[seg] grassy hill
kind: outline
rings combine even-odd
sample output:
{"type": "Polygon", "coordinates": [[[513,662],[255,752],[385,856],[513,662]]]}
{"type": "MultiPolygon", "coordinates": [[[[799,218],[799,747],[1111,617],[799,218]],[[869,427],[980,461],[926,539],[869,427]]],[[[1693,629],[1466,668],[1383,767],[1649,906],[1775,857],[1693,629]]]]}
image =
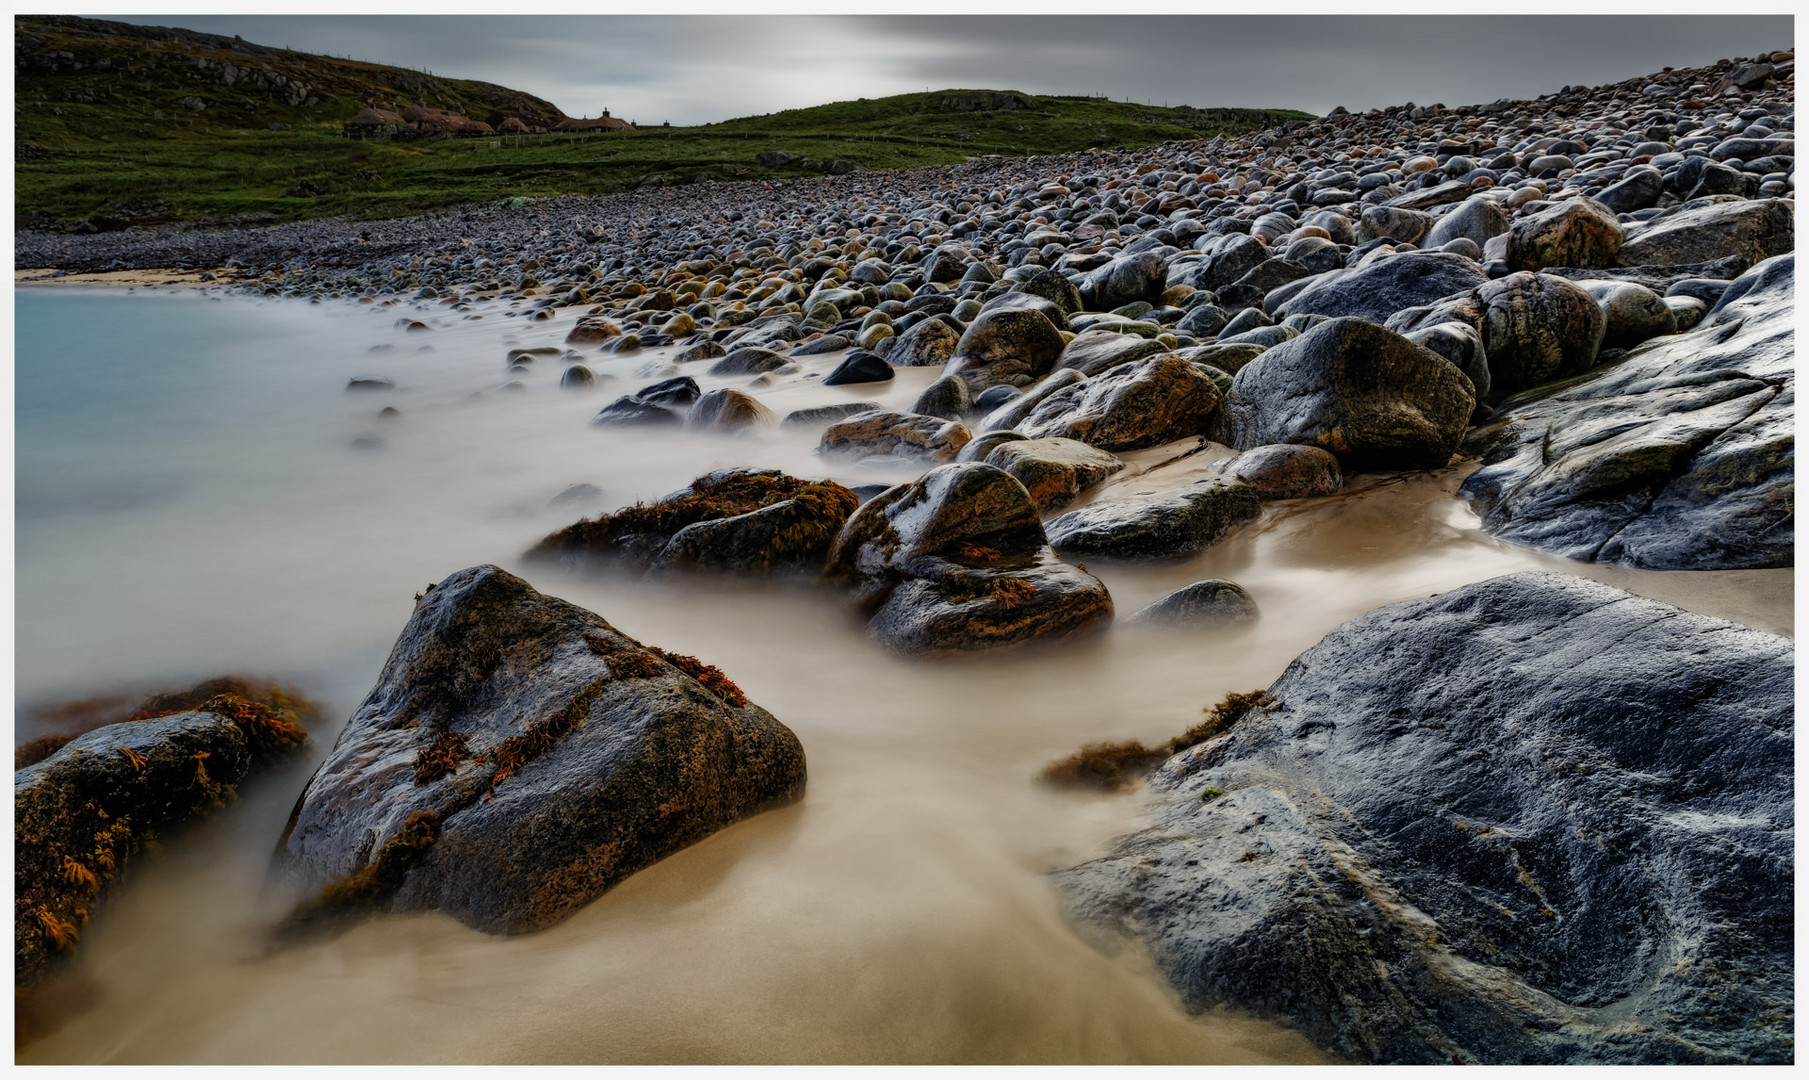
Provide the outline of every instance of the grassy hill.
{"type": "Polygon", "coordinates": [[[832,104],[694,127],[573,136],[545,135],[368,142],[344,139],[341,125],[366,105],[400,109],[415,105],[456,110],[479,120],[501,113],[559,119],[556,105],[507,87],[255,45],[235,38],[68,17],[15,18],[15,210],[21,225],[42,226],[88,221],[103,229],[173,221],[252,225],[330,215],[393,216],[502,197],[616,192],[653,184],[820,174],[837,160],[873,170],[951,164],[978,156],[1070,152],[1093,146],[1130,147],[1269,127],[1306,114],[1279,110],[1162,108],[1088,98],[1034,97],[1007,91],[949,90],[832,104]],[[798,159],[764,165],[775,151],[798,159]]]}

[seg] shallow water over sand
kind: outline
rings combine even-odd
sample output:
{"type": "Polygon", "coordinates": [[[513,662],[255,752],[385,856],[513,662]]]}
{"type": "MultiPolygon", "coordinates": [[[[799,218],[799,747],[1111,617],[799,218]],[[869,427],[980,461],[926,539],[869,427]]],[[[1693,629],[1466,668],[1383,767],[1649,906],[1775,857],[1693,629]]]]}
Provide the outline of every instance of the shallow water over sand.
{"type": "MultiPolygon", "coordinates": [[[[1654,574],[1577,564],[1494,542],[1452,495],[1461,473],[1359,482],[1334,499],[1270,505],[1258,523],[1190,562],[1152,567],[1090,566],[1110,587],[1121,617],[1189,581],[1226,576],[1247,587],[1264,612],[1255,626],[1230,632],[1115,631],[1090,642],[1015,656],[909,663],[879,652],[831,600],[796,586],[573,576],[519,564],[520,551],[581,513],[546,505],[571,483],[594,483],[605,494],[586,514],[666,494],[713,467],[753,464],[855,484],[912,479],[915,468],[862,469],[815,458],[815,429],[729,439],[586,426],[601,405],[660,376],[635,376],[656,354],[593,360],[613,381],[590,393],[560,391],[558,359],[539,359],[519,390],[504,390],[506,349],[561,344],[574,316],[534,324],[490,305],[478,320],[424,305],[433,331],[408,333],[391,325],[404,310],[125,291],[18,289],[17,655],[19,704],[177,684],[228,671],[280,677],[320,696],[337,726],[369,689],[420,588],[472,563],[495,562],[647,642],[714,663],[801,737],[810,761],[810,788],[801,804],[741,823],[640,873],[556,929],[522,939],[491,939],[440,916],[373,919],[332,941],[267,956],[259,933],[283,901],[265,887],[266,861],[312,761],[265,783],[218,820],[178,840],[84,932],[84,969],[100,991],[96,1005],[22,1052],[23,1062],[781,1061],[1200,1062],[1319,1060],[1302,1038],[1271,1023],[1226,1015],[1188,1016],[1137,956],[1099,954],[1065,926],[1043,872],[1090,856],[1139,823],[1138,797],[1051,792],[1034,781],[1040,766],[1092,740],[1169,737],[1226,693],[1261,687],[1334,625],[1374,606],[1521,569],[1558,569],[1775,632],[1792,633],[1792,571],[1654,574]],[[344,393],[350,375],[394,378],[392,393],[344,393]]],[[[893,383],[831,388],[793,375],[751,391],[776,412],[857,399],[905,408],[935,372],[903,368],[893,383]]],[[[1139,475],[1189,447],[1142,451],[1113,485],[1136,490],[1199,470],[1223,451],[1208,451],[1139,475]]],[[[833,356],[805,358],[807,374],[833,369],[833,356]]],[[[751,382],[703,377],[705,390],[751,382]]]]}

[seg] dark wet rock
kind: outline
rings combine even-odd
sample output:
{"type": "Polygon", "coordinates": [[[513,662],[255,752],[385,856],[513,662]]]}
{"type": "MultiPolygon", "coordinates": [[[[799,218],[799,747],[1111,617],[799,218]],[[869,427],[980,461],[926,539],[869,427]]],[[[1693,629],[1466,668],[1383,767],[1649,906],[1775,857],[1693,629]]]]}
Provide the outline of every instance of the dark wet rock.
{"type": "Polygon", "coordinates": [[[1511,271],[1535,271],[1548,267],[1596,268],[1616,265],[1623,241],[1623,231],[1613,211],[1590,198],[1578,198],[1565,201],[1538,213],[1518,218],[1510,228],[1505,259],[1511,271]]]}
{"type": "Polygon", "coordinates": [[[1486,400],[1490,395],[1492,380],[1483,339],[1477,326],[1467,322],[1447,321],[1404,333],[1404,337],[1446,358],[1469,378],[1479,403],[1486,400]]]}
{"type": "Polygon", "coordinates": [[[1198,289],[1215,291],[1230,286],[1270,257],[1270,249],[1254,237],[1235,233],[1211,239],[1200,248],[1206,257],[1187,275],[1184,283],[1198,289]]]}
{"type": "Polygon", "coordinates": [[[74,951],[83,928],[149,846],[178,826],[223,808],[254,770],[294,756],[308,737],[292,712],[225,690],[197,703],[193,694],[150,700],[127,721],[102,726],[64,742],[50,754],[15,772],[15,982],[28,987],[74,951]]]}
{"type": "Polygon", "coordinates": [[[1506,233],[1509,228],[1508,219],[1493,201],[1479,197],[1467,199],[1454,209],[1440,217],[1425,234],[1423,247],[1438,248],[1460,239],[1467,239],[1479,247],[1495,237],[1506,233]]]}
{"type": "Polygon", "coordinates": [[[701,389],[694,379],[688,376],[678,376],[645,386],[636,392],[635,398],[643,402],[670,407],[685,407],[697,402],[701,395],[701,389]]]}
{"type": "Polygon", "coordinates": [[[373,391],[384,391],[396,389],[396,385],[392,380],[377,376],[358,376],[350,379],[346,387],[347,392],[360,391],[366,392],[373,391]]]}
{"type": "Polygon", "coordinates": [[[578,390],[593,388],[596,384],[596,373],[584,365],[573,365],[563,373],[560,384],[562,388],[578,390]]]}
{"type": "Polygon", "coordinates": [[[951,420],[959,420],[973,409],[973,398],[966,381],[956,376],[945,375],[930,384],[918,397],[910,408],[911,413],[951,420]]]}
{"type": "Polygon", "coordinates": [[[1233,582],[1221,579],[1209,579],[1193,583],[1162,597],[1136,612],[1126,622],[1133,625],[1157,625],[1181,627],[1217,627],[1253,621],[1260,616],[1259,608],[1245,589],[1233,582]]]}
{"type": "Polygon", "coordinates": [[[1106,311],[1137,301],[1159,303],[1166,281],[1167,259],[1155,251],[1143,251],[1122,256],[1090,272],[1078,287],[1083,306],[1088,310],[1106,311]]]}
{"type": "Polygon", "coordinates": [[[788,355],[793,358],[817,355],[840,351],[853,347],[855,343],[851,338],[840,334],[826,334],[821,337],[803,344],[789,351],[788,355]]]}
{"type": "Polygon", "coordinates": [[[753,396],[739,390],[725,388],[709,392],[700,397],[686,418],[685,424],[687,431],[728,433],[771,425],[777,422],[777,416],[753,396]]]}
{"type": "MultiPolygon", "coordinates": [[[[982,304],[982,313],[997,310],[1029,310],[1041,312],[1059,330],[1069,330],[1068,312],[1055,302],[1030,293],[1012,290],[998,295],[982,304]]],[[[1069,310],[1078,310],[1078,303],[1075,308],[1069,310]]]]}
{"type": "Polygon", "coordinates": [[[1664,179],[1661,171],[1648,165],[1632,168],[1617,182],[1605,188],[1595,196],[1595,200],[1616,214],[1628,213],[1656,206],[1664,193],[1664,179]]]}
{"type": "Polygon", "coordinates": [[[1086,376],[1072,368],[1055,372],[1025,392],[1003,404],[986,415],[981,422],[980,431],[990,431],[1010,429],[1016,426],[1045,400],[1068,387],[1086,380],[1086,376]]]}
{"type": "Polygon", "coordinates": [[[1132,334],[1123,334],[1108,330],[1087,330],[1077,335],[1064,348],[1055,366],[1057,370],[1072,369],[1087,375],[1094,375],[1113,367],[1155,355],[1165,351],[1161,343],[1132,334]]]}
{"type": "Polygon", "coordinates": [[[976,393],[996,385],[1024,386],[1049,373],[1065,345],[1060,333],[1044,315],[1032,310],[1000,309],[983,313],[968,327],[959,340],[956,354],[945,367],[944,373],[960,375],[976,393]]]}
{"type": "Polygon", "coordinates": [[[851,491],[829,481],[808,482],[771,470],[729,469],[701,476],[686,489],[648,505],[637,505],[568,526],[546,537],[523,557],[580,569],[594,562],[615,562],[634,568],[685,566],[753,573],[813,573],[820,568],[831,541],[856,504],[851,491]]]}
{"type": "Polygon", "coordinates": [[[680,363],[709,359],[723,358],[726,354],[722,346],[714,341],[707,340],[691,346],[680,351],[673,356],[674,361],[680,363]]]}
{"type": "Polygon", "coordinates": [[[1640,285],[1628,282],[1587,281],[1579,283],[1593,298],[1604,313],[1605,325],[1602,349],[1629,349],[1651,338],[1676,332],[1676,318],[1658,294],[1640,285]]]}
{"type": "Polygon", "coordinates": [[[1176,352],[1193,363],[1233,374],[1267,350],[1268,346],[1253,342],[1245,342],[1232,344],[1216,342],[1176,352]]]}
{"type": "Polygon", "coordinates": [[[825,456],[860,458],[873,457],[895,457],[943,463],[952,461],[972,434],[964,423],[935,417],[882,411],[856,414],[832,425],[822,434],[818,451],[825,456]]]}
{"type": "Polygon", "coordinates": [[[1264,501],[1333,495],[1342,488],[1342,471],[1335,456],[1319,447],[1294,444],[1270,444],[1252,448],[1214,465],[1214,472],[1246,482],[1264,501]]]}
{"type": "Polygon", "coordinates": [[[682,423],[683,418],[677,409],[641,400],[633,395],[624,395],[599,411],[589,423],[593,426],[631,426],[674,425],[682,423]]]}
{"type": "Polygon", "coordinates": [[[1173,354],[1161,354],[1112,368],[1101,374],[1060,388],[1038,401],[1014,428],[1034,439],[1054,436],[1077,440],[1106,451],[1134,450],[1205,434],[1223,398],[1215,382],[1197,365],[1173,354]]]}
{"type": "Polygon", "coordinates": [[[943,366],[954,354],[961,335],[939,319],[930,318],[916,324],[897,336],[887,359],[890,364],[901,367],[943,366]]]}
{"type": "Polygon", "coordinates": [[[1416,209],[1372,205],[1364,209],[1358,223],[1358,236],[1364,241],[1386,239],[1401,243],[1417,243],[1425,237],[1436,221],[1433,215],[1416,209]]]}
{"type": "Polygon", "coordinates": [[[1230,321],[1228,314],[1222,309],[1212,304],[1204,303],[1192,306],[1174,327],[1177,332],[1192,335],[1199,338],[1209,338],[1218,334],[1230,321]]]}
{"type": "Polygon", "coordinates": [[[1108,939],[1138,938],[1191,1011],[1225,1006],[1286,1020],[1330,1053],[1369,1062],[1543,1064],[1790,1061],[1793,1057],[1793,651],[1790,641],[1559,574],[1516,574],[1381,608],[1342,625],[1295,661],[1229,733],[1168,758],[1147,780],[1155,798],[1152,827],[1117,842],[1109,854],[1056,875],[1071,919],[1108,939]]]}
{"type": "Polygon", "coordinates": [[[1034,502],[1022,484],[998,468],[982,463],[959,463],[936,468],[914,483],[897,486],[859,507],[837,539],[824,575],[826,581],[851,589],[857,609],[869,616],[868,634],[891,649],[912,654],[996,650],[1093,633],[1109,625],[1113,610],[1108,592],[1095,577],[1058,559],[1047,543],[1034,502]]]}
{"type": "Polygon", "coordinates": [[[889,381],[894,377],[893,368],[887,361],[864,350],[856,350],[848,355],[822,383],[827,386],[889,381]]]}
{"type": "Polygon", "coordinates": [[[1077,288],[1069,279],[1057,271],[1046,268],[1036,268],[1012,286],[1012,291],[1043,299],[1056,305],[1066,317],[1083,310],[1081,297],[1077,288]]]}
{"type": "Polygon", "coordinates": [[[1300,337],[1271,349],[1238,371],[1223,409],[1227,442],[1243,450],[1275,442],[1318,446],[1336,455],[1346,470],[1435,468],[1445,465],[1457,448],[1476,403],[1471,381],[1441,356],[1375,324],[1359,319],[1339,318],[1315,326],[1300,337]]]}
{"type": "Polygon", "coordinates": [[[1025,440],[1013,439],[997,441],[983,459],[988,464],[998,467],[1023,484],[1040,513],[1051,513],[1067,506],[1084,491],[1123,469],[1125,464],[1114,455],[1075,440],[1064,438],[1039,438],[1025,440]]]}
{"type": "Polygon", "coordinates": [[[1793,202],[1781,199],[1764,199],[1752,201],[1738,200],[1684,210],[1632,232],[1620,253],[1620,262],[1635,266],[1661,266],[1697,263],[1737,256],[1751,265],[1772,257],[1790,253],[1794,246],[1793,202]]]}
{"type": "Polygon", "coordinates": [[[1028,437],[1015,431],[1002,430],[987,432],[977,435],[962,447],[956,458],[957,462],[978,461],[986,461],[993,450],[1006,442],[1026,441],[1028,437]]]}
{"type": "Polygon", "coordinates": [[[588,483],[578,483],[569,485],[547,502],[548,509],[559,510],[566,510],[583,508],[599,504],[604,497],[604,492],[595,485],[588,483]]]}
{"type": "Polygon", "coordinates": [[[995,386],[973,397],[973,405],[975,409],[989,414],[1023,395],[1023,391],[1019,388],[1011,386],[995,386]]]}
{"type": "Polygon", "coordinates": [[[1492,404],[1525,389],[1586,372],[1595,365],[1607,320],[1588,292],[1565,278],[1540,273],[1520,272],[1492,281],[1475,291],[1476,304],[1484,316],[1481,329],[1492,378],[1487,398],[1492,404]]]}
{"type": "Polygon", "coordinates": [[[1062,554],[1073,557],[1133,561],[1183,558],[1212,547],[1261,514],[1261,501],[1254,489],[1240,480],[1212,477],[1153,494],[1108,498],[1068,512],[1046,523],[1049,542],[1062,554]]]}
{"type": "Polygon", "coordinates": [[[782,354],[771,349],[757,346],[743,346],[729,352],[709,368],[707,373],[711,375],[747,375],[758,374],[784,367],[790,361],[782,354]]]}
{"type": "Polygon", "coordinates": [[[835,404],[795,410],[784,417],[783,426],[789,428],[825,425],[862,413],[882,410],[883,406],[876,402],[864,401],[835,404]]]}
{"type": "Polygon", "coordinates": [[[1474,289],[1489,280],[1486,273],[1474,261],[1444,252],[1412,252],[1393,255],[1355,268],[1320,275],[1272,313],[1283,317],[1299,314],[1317,314],[1331,317],[1352,316],[1380,323],[1399,310],[1433,303],[1444,297],[1474,289]]]}
{"type": "Polygon", "coordinates": [[[289,876],[319,890],[285,924],[292,933],[339,923],[367,911],[440,910],[481,931],[510,934],[538,931],[562,921],[635,871],[743,818],[803,796],[805,760],[796,736],[709,665],[642,645],[589,611],[537,592],[524,581],[489,565],[457,572],[426,593],[400,636],[381,675],[302,794],[280,848],[289,876]]]}
{"type": "Polygon", "coordinates": [[[1481,516],[1484,528],[1504,539],[1579,559],[1654,569],[1731,569],[1793,566],[1794,436],[1793,257],[1765,261],[1735,282],[1712,313],[1691,333],[1654,339],[1588,379],[1507,403],[1495,422],[1473,434],[1468,445],[1485,463],[1461,489],[1481,516]]]}

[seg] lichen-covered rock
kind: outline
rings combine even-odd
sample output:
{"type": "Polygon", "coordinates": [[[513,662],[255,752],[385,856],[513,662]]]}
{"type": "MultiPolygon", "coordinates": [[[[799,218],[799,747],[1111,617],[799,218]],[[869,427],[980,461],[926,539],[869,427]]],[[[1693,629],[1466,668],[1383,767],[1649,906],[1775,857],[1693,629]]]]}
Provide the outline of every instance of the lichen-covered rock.
{"type": "Polygon", "coordinates": [[[1074,369],[1090,376],[1114,367],[1163,352],[1163,346],[1158,342],[1135,335],[1123,334],[1108,330],[1089,330],[1078,335],[1065,346],[1056,364],[1057,370],[1074,369]]]}
{"type": "Polygon", "coordinates": [[[1077,289],[1086,310],[1107,311],[1137,301],[1158,303],[1165,287],[1167,259],[1155,251],[1143,251],[1121,256],[1089,273],[1077,289]]]}
{"type": "Polygon", "coordinates": [[[1040,512],[1049,513],[1067,506],[1082,492],[1124,468],[1124,462],[1112,454],[1075,440],[1057,437],[1033,439],[1013,438],[999,443],[982,460],[1003,470],[1023,484],[1040,512]]]}
{"type": "Polygon", "coordinates": [[[440,910],[477,929],[504,935],[540,930],[561,921],[630,874],[730,824],[801,797],[805,782],[805,756],[794,734],[709,665],[644,646],[587,610],[535,591],[528,583],[491,565],[456,572],[424,594],[373,687],[302,794],[280,846],[284,868],[312,893],[284,923],[291,934],[334,925],[369,911],[440,910]]]}
{"type": "Polygon", "coordinates": [[[1794,565],[1794,433],[1793,256],[1763,262],[1734,283],[1708,318],[1691,333],[1653,339],[1593,377],[1526,400],[1509,401],[1492,424],[1473,433],[1468,445],[1485,463],[1466,480],[1461,492],[1479,511],[1485,529],[1505,539],[1578,559],[1657,569],[1736,569],[1794,565]]]}
{"type": "Polygon", "coordinates": [[[618,562],[634,569],[684,567],[753,573],[816,573],[821,567],[833,538],[859,502],[853,492],[830,481],[807,482],[772,470],[731,469],[710,473],[693,481],[689,488],[648,505],[638,505],[573,524],[543,539],[523,557],[580,569],[594,561],[618,562]]]}
{"type": "Polygon", "coordinates": [[[782,354],[771,349],[755,345],[744,345],[730,351],[709,368],[707,373],[714,376],[759,374],[783,367],[791,361],[782,354]]]}
{"type": "Polygon", "coordinates": [[[1750,265],[1794,251],[1794,202],[1780,198],[1722,202],[1691,209],[1687,208],[1633,231],[1619,253],[1620,262],[1630,266],[1663,266],[1692,264],[1738,256],[1750,265]]]}
{"type": "Polygon", "coordinates": [[[1193,583],[1160,598],[1138,611],[1126,620],[1127,624],[1181,627],[1222,627],[1253,621],[1260,616],[1258,607],[1247,591],[1235,583],[1224,579],[1208,579],[1193,583]]]}
{"type": "Polygon", "coordinates": [[[1342,471],[1335,456],[1320,447],[1294,444],[1269,444],[1255,447],[1216,464],[1213,471],[1245,481],[1264,501],[1333,495],[1342,489],[1342,471]]]}
{"type": "Polygon", "coordinates": [[[706,432],[727,433],[776,424],[777,416],[751,395],[739,390],[724,388],[703,395],[697,400],[685,421],[686,430],[706,432]]]}
{"type": "Polygon", "coordinates": [[[1273,703],[1243,716],[1229,733],[1172,756],[1148,778],[1156,800],[1153,827],[1118,841],[1109,855],[1056,875],[1072,919],[1101,934],[1137,937],[1191,1010],[1225,1005],[1287,1020],[1329,1052],[1370,1062],[1540,1064],[1793,1061],[1793,651],[1790,641],[1559,574],[1517,574],[1381,608],[1342,625],[1294,661],[1268,691],[1273,703]]]}
{"type": "Polygon", "coordinates": [[[1556,275],[1520,272],[1492,281],[1475,291],[1476,303],[1483,313],[1482,334],[1490,371],[1489,401],[1496,402],[1533,387],[1586,372],[1594,366],[1606,327],[1606,318],[1594,299],[1578,285],[1556,275]]]}
{"type": "Polygon", "coordinates": [[[908,654],[998,650],[1092,633],[1104,629],[1113,616],[1111,598],[1099,579],[1058,559],[1046,541],[1035,504],[1021,483],[996,467],[982,463],[960,463],[935,468],[918,481],[893,488],[862,505],[839,535],[824,574],[826,582],[850,588],[857,609],[869,616],[868,633],[883,645],[908,654]]]}
{"type": "Polygon", "coordinates": [[[1013,309],[993,309],[978,316],[959,339],[956,354],[945,366],[944,373],[961,376],[976,393],[995,385],[1024,386],[1049,373],[1065,345],[1060,332],[1046,316],[1035,310],[1013,309]]]}
{"type": "Polygon", "coordinates": [[[1515,221],[1510,228],[1505,259],[1510,269],[1516,271],[1535,271],[1548,267],[1600,268],[1615,265],[1623,240],[1623,231],[1614,212],[1589,198],[1574,198],[1515,221]]]}
{"type": "Polygon", "coordinates": [[[897,457],[945,463],[953,460],[972,433],[962,422],[929,416],[877,411],[858,414],[830,426],[821,437],[818,451],[826,456],[862,458],[871,457],[897,457]]]}
{"type": "Polygon", "coordinates": [[[1261,515],[1261,500],[1251,486],[1234,478],[1212,477],[1154,493],[1104,499],[1070,511],[1046,523],[1050,545],[1066,556],[1127,561],[1174,559],[1190,556],[1221,542],[1239,528],[1261,515]]]}
{"type": "Polygon", "coordinates": [[[898,335],[886,359],[889,364],[899,367],[943,366],[954,355],[961,335],[940,319],[930,318],[916,324],[898,335]]]}
{"type": "Polygon", "coordinates": [[[936,417],[947,420],[959,420],[973,410],[973,397],[966,381],[956,376],[944,375],[933,382],[921,392],[910,408],[911,414],[936,417]]]}
{"type": "Polygon", "coordinates": [[[293,713],[231,693],[220,693],[194,705],[175,698],[165,713],[154,698],[130,720],[99,727],[64,743],[52,754],[15,772],[15,982],[29,986],[75,948],[81,930],[148,843],[170,828],[222,808],[253,769],[292,756],[308,738],[293,713]]]}
{"type": "Polygon", "coordinates": [[[1112,368],[1101,374],[1056,390],[1039,400],[1016,425],[1017,430],[1033,439],[1056,437],[1076,440],[1107,451],[1129,451],[1204,434],[1223,398],[1215,382],[1197,365],[1172,354],[1161,354],[1112,368]]]}
{"type": "Polygon", "coordinates": [[[1227,441],[1243,450],[1275,442],[1314,445],[1335,454],[1345,469],[1437,468],[1447,463],[1459,445],[1476,403],[1470,380],[1446,359],[1370,321],[1341,317],[1317,325],[1299,337],[1270,349],[1237,372],[1223,410],[1227,441]]]}

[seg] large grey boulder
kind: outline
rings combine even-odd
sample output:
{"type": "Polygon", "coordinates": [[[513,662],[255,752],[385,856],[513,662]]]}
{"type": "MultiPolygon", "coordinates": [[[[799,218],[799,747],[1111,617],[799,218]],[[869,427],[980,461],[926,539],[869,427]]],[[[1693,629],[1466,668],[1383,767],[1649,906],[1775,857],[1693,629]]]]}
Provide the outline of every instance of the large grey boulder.
{"type": "Polygon", "coordinates": [[[1482,315],[1481,331],[1490,373],[1489,401],[1494,402],[1539,385],[1583,373],[1593,367],[1606,330],[1606,316],[1587,291],[1571,281],[1551,274],[1520,272],[1489,282],[1474,292],[1475,306],[1482,315]]]}
{"type": "Polygon", "coordinates": [[[1578,559],[1657,569],[1729,569],[1793,566],[1794,430],[1793,256],[1764,261],[1733,283],[1707,318],[1691,333],[1653,339],[1591,378],[1506,402],[1496,421],[1472,434],[1468,447],[1485,462],[1462,486],[1488,531],[1505,539],[1578,559]]]}
{"type": "Polygon", "coordinates": [[[333,924],[368,910],[446,912],[475,929],[510,934],[539,930],[559,922],[638,869],[743,818],[802,797],[805,759],[797,737],[711,666],[642,645],[587,610],[535,591],[528,583],[491,565],[459,571],[427,591],[401,634],[378,680],[304,790],[278,849],[287,874],[314,892],[286,922],[292,931],[333,924]]]}
{"type": "Polygon", "coordinates": [[[1046,524],[1050,544],[1064,555],[1125,561],[1166,560],[1190,556],[1217,544],[1260,515],[1262,502],[1253,487],[1236,478],[1211,477],[1152,492],[1102,499],[1059,516],[1046,524]]]}
{"type": "Polygon", "coordinates": [[[894,487],[863,504],[839,534],[824,573],[824,581],[850,589],[856,609],[868,618],[868,634],[879,643],[908,655],[1009,649],[1097,632],[1110,624],[1113,608],[1105,586],[1089,573],[1059,560],[1047,542],[1034,501],[1021,483],[995,466],[976,462],[941,466],[915,482],[894,487]]]}
{"type": "Polygon", "coordinates": [[[1781,198],[1722,202],[1678,212],[1632,232],[1618,254],[1621,263],[1631,266],[1661,266],[1698,263],[1738,256],[1751,264],[1794,251],[1793,202],[1781,198]]]}
{"type": "Polygon", "coordinates": [[[1309,279],[1309,284],[1275,309],[1277,319],[1296,314],[1316,314],[1331,317],[1357,316],[1380,324],[1402,309],[1428,305],[1445,297],[1477,288],[1489,280],[1480,264],[1458,255],[1442,252],[1410,252],[1393,254],[1355,268],[1332,272],[1309,279]]]}
{"type": "Polygon", "coordinates": [[[1056,875],[1071,917],[1105,943],[1135,937],[1192,1011],[1226,1006],[1286,1020],[1330,1053],[1366,1062],[1540,1064],[1793,1061],[1793,646],[1786,640],[1575,578],[1539,573],[1513,575],[1378,609],[1342,625],[1294,661],[1267,692],[1273,702],[1244,716],[1229,733],[1174,755],[1150,775],[1155,821],[1099,858],[1056,875]]]}
{"type": "Polygon", "coordinates": [[[1476,403],[1471,381],[1445,358],[1374,323],[1356,318],[1337,318],[1313,327],[1299,337],[1270,349],[1238,371],[1224,405],[1224,440],[1242,450],[1276,442],[1316,446],[1333,453],[1347,470],[1436,468],[1446,464],[1458,447],[1476,403]]]}
{"type": "Polygon", "coordinates": [[[1614,212],[1592,199],[1575,198],[1516,220],[1508,232],[1506,259],[1510,270],[1535,271],[1548,267],[1598,268],[1615,265],[1623,240],[1623,231],[1614,212]]]}

